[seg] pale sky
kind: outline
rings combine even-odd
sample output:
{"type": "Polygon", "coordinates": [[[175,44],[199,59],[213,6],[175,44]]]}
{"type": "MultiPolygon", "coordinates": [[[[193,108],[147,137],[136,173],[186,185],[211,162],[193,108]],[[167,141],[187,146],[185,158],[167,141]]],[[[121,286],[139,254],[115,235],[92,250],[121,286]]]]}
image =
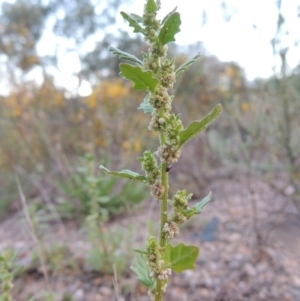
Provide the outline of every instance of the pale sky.
{"type": "MultiPolygon", "coordinates": [[[[267,77],[271,75],[273,66],[276,63],[270,42],[276,31],[278,12],[275,0],[227,0],[228,12],[234,14],[229,22],[223,22],[222,11],[220,6],[221,0],[162,0],[162,16],[177,6],[181,16],[182,23],[181,30],[176,37],[176,41],[180,44],[187,44],[199,41],[203,41],[208,53],[216,55],[221,61],[235,61],[245,69],[247,77],[251,80],[257,77],[267,77]],[[206,26],[202,27],[202,10],[205,9],[207,14],[207,22],[206,26]],[[252,27],[256,24],[256,30],[252,27]]],[[[284,38],[284,44],[290,48],[290,54],[288,54],[288,61],[291,67],[297,66],[300,60],[300,47],[296,48],[292,45],[296,41],[300,42],[300,18],[297,18],[297,6],[300,6],[300,0],[282,0],[282,14],[287,19],[284,28],[289,31],[289,36],[284,38]]],[[[137,0],[133,8],[136,13],[140,12],[143,6],[144,1],[137,0]]]]}
{"type": "MultiPolygon", "coordinates": [[[[225,22],[223,18],[223,11],[220,5],[223,0],[161,0],[162,6],[159,16],[162,17],[177,6],[181,16],[181,31],[176,36],[176,43],[183,45],[199,42],[203,42],[206,49],[206,54],[216,55],[222,61],[235,61],[244,69],[248,79],[252,80],[257,77],[266,78],[273,74],[273,68],[276,64],[278,71],[280,63],[274,56],[270,42],[276,31],[278,13],[275,0],[226,0],[229,14],[233,16],[229,22],[225,22]],[[203,27],[202,12],[205,8],[207,21],[203,27]]],[[[300,43],[300,17],[297,18],[297,8],[300,4],[300,0],[282,0],[282,13],[286,20],[283,31],[288,31],[289,35],[284,35],[282,42],[284,46],[289,48],[288,63],[291,68],[295,67],[300,62],[300,47],[295,47],[294,42],[300,43]]],[[[76,53],[67,53],[66,48],[68,42],[61,38],[59,52],[60,56],[59,63],[60,73],[53,71],[57,83],[72,91],[77,86],[78,80],[71,74],[80,71],[80,63],[76,53]]],[[[55,37],[49,29],[37,47],[42,55],[53,52],[55,43],[49,43],[55,37]]],[[[130,13],[142,14],[144,0],[133,0],[133,5],[123,6],[124,11],[130,13]]],[[[88,83],[84,82],[78,92],[84,95],[89,94],[91,90],[88,83]]],[[[84,47],[90,51],[94,41],[88,41],[84,47]]],[[[38,78],[36,72],[32,72],[32,78],[38,78]]],[[[128,26],[128,30],[132,32],[132,28],[128,26]]]]}
{"type": "MultiPolygon", "coordinates": [[[[223,18],[223,11],[220,5],[222,0],[162,0],[162,8],[159,14],[162,17],[177,6],[180,13],[182,22],[181,31],[176,36],[176,43],[184,45],[194,43],[199,41],[203,42],[208,54],[216,55],[222,61],[236,61],[245,71],[246,75],[249,80],[259,77],[266,78],[273,74],[273,67],[276,66],[279,71],[280,62],[274,57],[272,48],[270,42],[276,31],[278,12],[275,0],[227,0],[228,13],[233,15],[229,22],[225,22],[223,18]],[[207,17],[207,22],[205,26],[202,26],[202,12],[205,8],[207,17]]],[[[300,56],[300,47],[294,47],[294,41],[300,42],[300,18],[297,18],[297,6],[300,6],[300,0],[282,0],[282,14],[287,19],[283,29],[289,30],[289,35],[283,38],[283,44],[290,49],[288,55],[288,64],[292,68],[299,64],[300,56]]],[[[141,15],[145,1],[141,0],[135,0],[133,6],[123,8],[129,13],[135,13],[141,15]]],[[[64,64],[66,68],[73,62],[74,68],[75,54],[69,54],[69,61],[64,59],[64,64]]],[[[85,94],[88,90],[82,89],[81,93],[85,94]]]]}

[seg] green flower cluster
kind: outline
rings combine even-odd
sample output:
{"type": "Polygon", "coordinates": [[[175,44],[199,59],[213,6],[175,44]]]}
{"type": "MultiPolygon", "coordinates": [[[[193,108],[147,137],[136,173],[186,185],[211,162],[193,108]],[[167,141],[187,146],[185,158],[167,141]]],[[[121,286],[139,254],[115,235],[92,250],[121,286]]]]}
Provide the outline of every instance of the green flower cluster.
{"type": "Polygon", "coordinates": [[[183,129],[182,123],[178,116],[172,114],[168,116],[166,123],[166,128],[165,132],[166,136],[166,143],[161,146],[158,151],[160,157],[163,162],[172,163],[176,163],[181,155],[181,151],[179,149],[180,137],[180,133],[183,129]]]}
{"type": "Polygon", "coordinates": [[[184,223],[187,219],[186,215],[186,211],[188,208],[188,201],[192,198],[192,194],[187,195],[187,194],[186,190],[178,190],[176,194],[174,195],[172,201],[171,201],[173,209],[173,210],[167,222],[164,226],[164,231],[167,238],[170,239],[174,238],[178,233],[179,235],[179,226],[184,223]]]}
{"type": "Polygon", "coordinates": [[[162,258],[161,249],[155,238],[156,237],[150,237],[147,242],[146,250],[147,256],[147,262],[151,272],[150,273],[150,277],[160,280],[163,282],[163,290],[165,291],[167,284],[168,277],[172,272],[170,268],[165,268],[164,266],[165,262],[162,258]]]}
{"type": "Polygon", "coordinates": [[[151,151],[147,150],[149,151],[145,151],[142,158],[139,158],[139,160],[142,164],[142,169],[146,172],[147,182],[150,187],[151,193],[153,196],[160,200],[162,197],[164,193],[164,187],[161,182],[160,178],[161,174],[161,172],[158,166],[157,161],[154,155],[151,151]]]}
{"type": "Polygon", "coordinates": [[[9,250],[8,251],[4,251],[0,256],[0,270],[1,286],[0,291],[2,291],[2,293],[0,297],[1,300],[6,301],[13,301],[12,294],[13,286],[14,288],[13,282],[13,278],[15,271],[12,270],[12,266],[16,258],[16,254],[13,251],[9,250]]]}
{"type": "Polygon", "coordinates": [[[145,39],[150,43],[149,52],[144,55],[144,69],[152,71],[154,75],[159,81],[154,93],[150,95],[149,103],[151,104],[153,108],[152,117],[148,129],[156,131],[165,135],[167,139],[159,149],[158,152],[162,162],[173,163],[177,162],[181,153],[178,146],[180,142],[179,135],[183,128],[182,124],[178,116],[170,113],[173,96],[168,94],[168,89],[173,87],[176,79],[174,60],[170,60],[166,58],[167,52],[167,46],[159,42],[158,35],[158,31],[160,27],[160,21],[156,20],[156,11],[149,10],[148,5],[145,5],[143,17],[145,39]]]}

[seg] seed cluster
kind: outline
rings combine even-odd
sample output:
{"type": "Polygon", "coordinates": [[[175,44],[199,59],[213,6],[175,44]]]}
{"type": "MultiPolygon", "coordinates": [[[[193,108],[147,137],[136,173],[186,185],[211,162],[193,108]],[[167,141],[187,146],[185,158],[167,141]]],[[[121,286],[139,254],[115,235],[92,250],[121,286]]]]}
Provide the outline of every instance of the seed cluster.
{"type": "Polygon", "coordinates": [[[172,200],[173,210],[169,218],[168,217],[168,222],[164,225],[164,229],[163,229],[167,238],[170,239],[174,238],[175,236],[179,234],[179,226],[184,223],[187,219],[185,215],[185,212],[188,207],[188,201],[192,198],[192,194],[187,195],[187,194],[186,190],[178,190],[176,194],[174,195],[172,200]]]}
{"type": "Polygon", "coordinates": [[[148,265],[151,271],[150,273],[150,277],[163,281],[167,283],[168,277],[172,272],[170,268],[168,268],[164,267],[165,263],[162,257],[161,253],[161,249],[155,238],[156,237],[150,237],[147,242],[146,253],[147,251],[147,259],[148,265]]]}
{"type": "Polygon", "coordinates": [[[147,182],[151,185],[153,185],[159,178],[161,173],[157,163],[157,161],[154,155],[151,151],[147,150],[144,153],[142,158],[139,158],[139,160],[142,164],[142,168],[145,172],[147,177],[147,182]]]}
{"type": "Polygon", "coordinates": [[[142,169],[146,172],[147,182],[150,188],[151,194],[156,198],[160,200],[162,199],[165,189],[160,180],[161,172],[158,166],[157,161],[154,155],[151,151],[147,150],[148,151],[145,151],[142,158],[139,158],[139,160],[142,164],[142,169]]]}
{"type": "Polygon", "coordinates": [[[173,97],[168,93],[168,89],[173,87],[176,79],[174,60],[170,60],[166,58],[167,52],[167,46],[160,43],[158,37],[158,32],[161,22],[155,19],[156,14],[148,12],[146,5],[145,7],[143,18],[143,23],[145,26],[145,38],[150,44],[148,53],[144,55],[144,70],[151,70],[159,82],[154,92],[150,96],[149,102],[153,108],[152,117],[148,129],[153,130],[166,135],[166,140],[163,145],[159,148],[158,153],[162,162],[173,163],[177,162],[181,153],[179,149],[180,138],[179,133],[183,128],[179,117],[172,114],[170,114],[173,97]]]}

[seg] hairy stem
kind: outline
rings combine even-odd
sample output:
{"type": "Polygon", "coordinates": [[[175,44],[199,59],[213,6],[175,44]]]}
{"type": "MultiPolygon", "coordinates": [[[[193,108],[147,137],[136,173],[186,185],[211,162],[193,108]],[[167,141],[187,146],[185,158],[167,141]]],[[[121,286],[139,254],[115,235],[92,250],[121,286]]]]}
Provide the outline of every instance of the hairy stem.
{"type": "MultiPolygon", "coordinates": [[[[166,238],[163,230],[164,226],[167,222],[168,199],[168,193],[169,183],[168,172],[166,171],[167,165],[167,163],[163,163],[161,166],[161,174],[162,184],[164,187],[164,194],[160,204],[160,226],[159,241],[161,249],[164,249],[166,245],[166,238]]],[[[162,281],[161,280],[157,280],[156,289],[156,294],[155,301],[162,301],[163,299],[162,281]]],[[[163,132],[160,136],[160,143],[162,146],[165,142],[165,135],[163,132]]]]}

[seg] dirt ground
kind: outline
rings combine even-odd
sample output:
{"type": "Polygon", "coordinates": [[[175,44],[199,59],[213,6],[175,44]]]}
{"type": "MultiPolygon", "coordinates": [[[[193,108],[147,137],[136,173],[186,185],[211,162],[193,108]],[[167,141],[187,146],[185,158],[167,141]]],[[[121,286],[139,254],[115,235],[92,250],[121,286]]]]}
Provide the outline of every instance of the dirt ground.
{"type": "MultiPolygon", "coordinates": [[[[171,276],[165,300],[174,301],[293,301],[300,300],[300,219],[289,200],[278,195],[262,182],[240,177],[223,177],[213,180],[207,186],[209,190],[200,192],[204,197],[211,189],[214,198],[204,209],[202,214],[192,220],[182,230],[178,241],[183,241],[199,246],[201,250],[196,269],[171,276]]],[[[15,301],[25,301],[30,296],[35,296],[36,300],[48,300],[42,293],[50,288],[57,296],[57,300],[92,301],[144,301],[149,300],[146,289],[137,283],[134,273],[129,270],[130,261],[124,275],[118,275],[117,280],[113,276],[91,271],[85,264],[85,259],[89,246],[82,231],[74,221],[49,222],[44,229],[43,239],[47,243],[62,243],[68,246],[69,255],[77,264],[77,268],[66,267],[56,272],[49,271],[48,287],[39,265],[29,268],[15,280],[15,301]],[[67,293],[71,298],[62,299],[67,293]]],[[[18,263],[27,267],[32,264],[32,254],[36,249],[27,227],[22,212],[17,212],[0,223],[0,250],[12,247],[20,253],[18,263]]],[[[118,226],[124,229],[133,228],[132,241],[128,244],[135,248],[141,248],[146,238],[150,220],[152,220],[152,227],[157,225],[158,205],[154,200],[150,200],[129,214],[119,216],[107,225],[108,229],[118,226]]]]}

